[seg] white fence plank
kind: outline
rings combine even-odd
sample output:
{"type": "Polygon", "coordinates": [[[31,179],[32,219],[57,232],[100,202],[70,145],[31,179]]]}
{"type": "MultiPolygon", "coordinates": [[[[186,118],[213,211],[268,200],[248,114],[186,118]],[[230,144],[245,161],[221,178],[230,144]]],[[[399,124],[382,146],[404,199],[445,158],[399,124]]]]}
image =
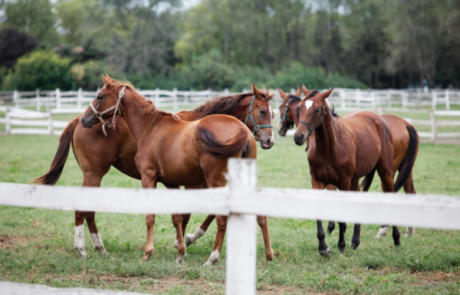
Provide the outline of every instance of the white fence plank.
{"type": "Polygon", "coordinates": [[[199,213],[228,215],[228,188],[200,190],[166,190],[144,189],[102,188],[87,188],[55,186],[33,185],[6,183],[0,183],[0,205],[66,210],[94,211],[120,213],[153,213],[157,214],[178,213],[199,213]]]}
{"type": "Polygon", "coordinates": [[[2,295],[141,295],[141,293],[129,292],[125,292],[102,290],[91,289],[75,288],[54,288],[46,286],[5,282],[0,282],[0,290],[2,295]]]}

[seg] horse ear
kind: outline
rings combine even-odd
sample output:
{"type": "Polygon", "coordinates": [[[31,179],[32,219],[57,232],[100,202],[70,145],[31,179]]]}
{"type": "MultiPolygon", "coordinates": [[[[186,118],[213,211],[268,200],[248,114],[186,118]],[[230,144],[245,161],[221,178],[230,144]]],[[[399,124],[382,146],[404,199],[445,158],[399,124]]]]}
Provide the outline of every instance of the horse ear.
{"type": "Polygon", "coordinates": [[[254,82],[252,87],[253,95],[254,95],[256,99],[262,100],[264,99],[262,95],[258,89],[257,88],[255,84],[254,82]]]}
{"type": "Polygon", "coordinates": [[[302,89],[301,87],[303,93],[304,93],[305,96],[307,96],[309,92],[309,90],[304,86],[306,85],[302,85],[302,89]]]}
{"type": "Polygon", "coordinates": [[[279,92],[282,99],[284,100],[288,99],[288,97],[285,93],[281,88],[279,88],[279,92]]]}
{"type": "Polygon", "coordinates": [[[329,97],[332,92],[334,88],[332,86],[332,88],[325,92],[321,94],[323,99],[325,99],[329,97]]]}
{"type": "Polygon", "coordinates": [[[295,94],[297,95],[295,96],[300,96],[301,94],[301,90],[302,89],[298,88],[295,94]]]}
{"type": "Polygon", "coordinates": [[[106,85],[106,87],[110,87],[111,86],[111,82],[112,80],[106,73],[106,75],[105,77],[102,73],[101,75],[103,80],[106,85]]]}

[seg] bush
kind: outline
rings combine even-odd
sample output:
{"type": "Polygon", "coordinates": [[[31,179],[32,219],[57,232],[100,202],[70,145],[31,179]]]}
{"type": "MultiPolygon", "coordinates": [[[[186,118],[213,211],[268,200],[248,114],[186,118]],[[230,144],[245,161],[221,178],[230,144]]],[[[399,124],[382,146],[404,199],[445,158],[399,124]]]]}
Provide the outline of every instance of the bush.
{"type": "Polygon", "coordinates": [[[53,90],[57,88],[69,89],[71,85],[70,76],[70,59],[65,58],[61,58],[54,52],[47,50],[36,50],[30,54],[19,58],[14,68],[14,71],[10,71],[4,81],[3,89],[8,90],[34,90],[38,88],[45,90],[53,90]]]}

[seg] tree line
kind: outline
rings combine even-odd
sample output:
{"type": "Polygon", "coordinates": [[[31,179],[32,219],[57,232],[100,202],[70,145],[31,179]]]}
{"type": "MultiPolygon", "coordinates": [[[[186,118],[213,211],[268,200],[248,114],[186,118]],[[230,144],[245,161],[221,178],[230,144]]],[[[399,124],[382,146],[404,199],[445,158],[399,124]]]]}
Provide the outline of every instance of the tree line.
{"type": "Polygon", "coordinates": [[[309,88],[344,87],[378,88],[441,87],[460,88],[460,0],[292,0],[288,1],[266,0],[202,0],[194,6],[185,9],[181,0],[28,0],[0,1],[0,81],[2,89],[69,88],[95,88],[101,85],[99,74],[106,73],[128,79],[141,88],[217,89],[228,88],[239,91],[254,82],[269,87],[296,88],[303,82],[309,88]]]}

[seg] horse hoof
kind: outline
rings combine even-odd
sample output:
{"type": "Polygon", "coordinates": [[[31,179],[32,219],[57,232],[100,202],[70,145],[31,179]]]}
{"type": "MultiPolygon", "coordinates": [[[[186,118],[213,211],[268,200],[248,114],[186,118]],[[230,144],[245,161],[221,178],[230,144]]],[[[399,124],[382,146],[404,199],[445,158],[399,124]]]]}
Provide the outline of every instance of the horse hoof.
{"type": "Polygon", "coordinates": [[[343,254],[345,248],[339,248],[341,247],[338,248],[341,253],[343,254]]]}
{"type": "Polygon", "coordinates": [[[415,231],[415,228],[413,227],[408,227],[405,234],[405,238],[409,238],[415,231]]]}
{"type": "MultiPolygon", "coordinates": [[[[191,245],[191,243],[192,245],[194,241],[192,239],[192,235],[190,234],[189,233],[186,237],[186,245],[187,247],[191,245]]],[[[176,243],[175,241],[175,246],[177,249],[176,243]]]]}
{"type": "Polygon", "coordinates": [[[274,253],[272,250],[270,253],[266,254],[266,258],[267,262],[269,262],[273,260],[274,258],[274,253]]]}
{"type": "Polygon", "coordinates": [[[184,258],[185,257],[180,257],[176,259],[176,263],[180,264],[184,264],[185,263],[184,258]]]}
{"type": "Polygon", "coordinates": [[[387,227],[382,227],[379,231],[377,236],[375,237],[378,239],[379,239],[387,235],[389,228],[387,227]]]}
{"type": "Polygon", "coordinates": [[[100,254],[107,255],[109,254],[104,247],[96,247],[96,249],[100,254]]]}
{"type": "Polygon", "coordinates": [[[328,257],[330,254],[329,248],[325,249],[327,250],[319,250],[319,254],[324,257],[328,257]]]}
{"type": "Polygon", "coordinates": [[[354,244],[352,241],[352,249],[355,250],[357,249],[360,244],[360,242],[356,242],[358,243],[354,242],[354,244]]]}

